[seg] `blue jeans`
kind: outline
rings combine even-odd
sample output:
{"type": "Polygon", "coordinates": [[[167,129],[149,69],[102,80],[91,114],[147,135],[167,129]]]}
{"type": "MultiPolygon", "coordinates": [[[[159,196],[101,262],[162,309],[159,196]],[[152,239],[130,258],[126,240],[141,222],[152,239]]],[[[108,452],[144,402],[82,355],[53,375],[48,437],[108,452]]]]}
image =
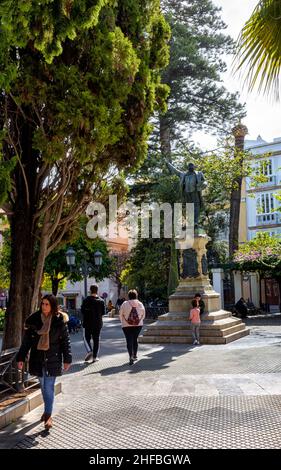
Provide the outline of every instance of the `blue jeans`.
{"type": "Polygon", "coordinates": [[[46,376],[45,369],[43,369],[43,375],[42,377],[38,377],[40,383],[44,404],[44,413],[48,414],[52,414],[54,400],[55,392],[54,394],[54,389],[56,377],[52,376],[46,376]]]}

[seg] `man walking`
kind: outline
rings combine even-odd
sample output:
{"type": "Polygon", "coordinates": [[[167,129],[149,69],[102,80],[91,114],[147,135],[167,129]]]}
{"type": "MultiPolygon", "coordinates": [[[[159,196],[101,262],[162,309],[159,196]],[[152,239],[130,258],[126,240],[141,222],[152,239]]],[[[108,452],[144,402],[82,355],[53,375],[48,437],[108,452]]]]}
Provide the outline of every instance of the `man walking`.
{"type": "Polygon", "coordinates": [[[93,284],[90,288],[91,295],[86,298],[83,302],[81,308],[81,312],[83,317],[84,339],[84,343],[86,348],[87,354],[85,358],[85,362],[89,361],[91,358],[94,362],[98,360],[97,357],[99,346],[100,333],[103,323],[102,317],[106,312],[106,308],[104,300],[98,296],[98,286],[93,284]],[[93,341],[93,347],[92,349],[91,342],[91,338],[93,341]]]}

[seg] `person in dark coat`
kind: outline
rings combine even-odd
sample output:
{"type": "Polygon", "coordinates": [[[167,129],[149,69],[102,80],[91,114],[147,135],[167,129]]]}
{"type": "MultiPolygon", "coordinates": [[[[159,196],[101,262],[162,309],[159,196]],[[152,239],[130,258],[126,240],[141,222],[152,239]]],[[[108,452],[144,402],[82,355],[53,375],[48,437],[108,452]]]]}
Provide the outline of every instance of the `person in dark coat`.
{"type": "Polygon", "coordinates": [[[203,301],[200,293],[196,293],[193,300],[196,300],[197,302],[197,306],[199,307],[200,311],[200,316],[204,314],[205,312],[205,305],[204,301],[203,301]]]}
{"type": "Polygon", "coordinates": [[[98,286],[93,284],[90,288],[91,295],[86,298],[83,302],[81,307],[81,311],[83,318],[84,338],[84,342],[87,353],[85,358],[85,362],[92,360],[94,362],[98,360],[97,355],[98,355],[99,347],[100,334],[103,323],[102,317],[106,312],[106,307],[105,302],[102,298],[98,296],[98,286]],[[91,338],[93,341],[93,349],[91,343],[91,338]]]}
{"type": "Polygon", "coordinates": [[[241,315],[241,318],[246,318],[247,316],[248,310],[246,302],[244,298],[242,296],[237,302],[235,305],[235,308],[240,315],[241,315]]]}
{"type": "Polygon", "coordinates": [[[29,367],[29,371],[32,375],[36,375],[40,382],[44,405],[44,412],[40,420],[45,422],[45,429],[49,430],[53,424],[51,417],[52,413],[55,393],[54,389],[56,377],[62,375],[62,363],[64,372],[68,370],[72,361],[71,349],[68,329],[62,314],[58,310],[58,306],[56,297],[52,295],[46,295],[42,298],[40,310],[30,315],[25,322],[25,331],[21,346],[16,357],[18,368],[22,369],[28,353],[30,350],[29,367]]]}

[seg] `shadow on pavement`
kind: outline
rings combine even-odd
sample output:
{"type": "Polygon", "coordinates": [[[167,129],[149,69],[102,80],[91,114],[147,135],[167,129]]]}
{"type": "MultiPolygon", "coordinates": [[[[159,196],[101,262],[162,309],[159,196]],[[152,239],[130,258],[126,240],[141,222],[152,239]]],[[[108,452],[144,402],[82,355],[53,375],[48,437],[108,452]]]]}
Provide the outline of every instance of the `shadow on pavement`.
{"type": "Polygon", "coordinates": [[[163,349],[151,352],[147,354],[141,356],[133,365],[129,365],[128,359],[126,359],[126,363],[122,364],[122,365],[110,367],[103,369],[91,372],[84,375],[100,374],[101,376],[105,376],[119,373],[128,371],[131,374],[135,374],[140,373],[144,371],[156,371],[161,370],[168,369],[170,363],[175,361],[181,356],[191,351],[197,346],[189,345],[181,351],[175,351],[177,350],[168,351],[163,349]]]}

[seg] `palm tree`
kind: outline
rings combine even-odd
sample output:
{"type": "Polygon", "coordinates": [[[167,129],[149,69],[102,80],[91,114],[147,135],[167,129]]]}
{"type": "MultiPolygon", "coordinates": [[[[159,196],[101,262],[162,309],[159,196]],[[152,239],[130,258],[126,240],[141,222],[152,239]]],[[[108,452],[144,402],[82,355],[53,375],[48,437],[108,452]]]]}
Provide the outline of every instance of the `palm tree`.
{"type": "Polygon", "coordinates": [[[257,83],[258,85],[258,92],[263,91],[268,94],[273,93],[274,98],[279,100],[280,84],[279,80],[280,76],[281,62],[281,0],[260,0],[249,19],[244,26],[239,36],[237,43],[237,51],[234,63],[238,63],[236,71],[240,69],[244,66],[246,67],[246,82],[251,92],[257,83]]]}

